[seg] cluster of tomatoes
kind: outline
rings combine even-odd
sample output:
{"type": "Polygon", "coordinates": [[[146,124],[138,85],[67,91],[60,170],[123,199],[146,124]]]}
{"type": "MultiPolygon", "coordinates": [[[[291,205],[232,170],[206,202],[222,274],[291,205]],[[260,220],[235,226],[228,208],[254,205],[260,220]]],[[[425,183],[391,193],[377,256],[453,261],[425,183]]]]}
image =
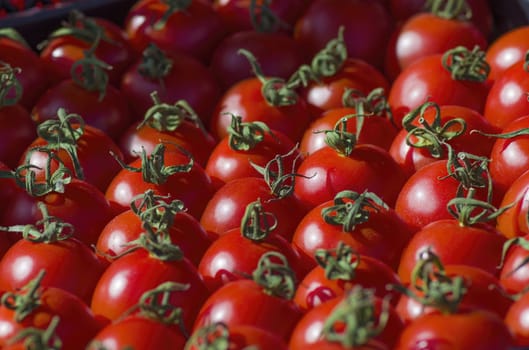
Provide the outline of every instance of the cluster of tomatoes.
{"type": "Polygon", "coordinates": [[[138,0],[122,24],[74,11],[37,49],[29,46],[15,29],[0,29],[0,349],[88,349],[92,350],[199,349],[453,349],[498,350],[529,346],[529,159],[529,26],[514,29],[493,39],[493,15],[487,0],[288,0],[274,1],[138,0]]]}

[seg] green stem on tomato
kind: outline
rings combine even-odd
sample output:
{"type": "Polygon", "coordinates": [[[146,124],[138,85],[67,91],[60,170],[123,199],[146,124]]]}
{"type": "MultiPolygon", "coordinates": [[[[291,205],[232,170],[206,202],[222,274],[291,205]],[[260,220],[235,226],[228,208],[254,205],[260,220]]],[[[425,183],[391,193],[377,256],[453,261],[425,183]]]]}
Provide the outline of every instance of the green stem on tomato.
{"type": "Polygon", "coordinates": [[[169,233],[170,228],[173,226],[175,217],[178,213],[185,212],[186,209],[183,201],[176,199],[168,203],[166,200],[169,196],[162,196],[156,195],[152,189],[148,189],[147,191],[133,198],[130,205],[132,212],[139,217],[143,225],[148,224],[158,233],[169,233]]]}
{"type": "Polygon", "coordinates": [[[22,96],[23,92],[23,88],[19,80],[17,79],[16,74],[21,73],[21,68],[13,67],[9,64],[5,62],[0,62],[0,108],[17,104],[22,96]]]}
{"type": "Polygon", "coordinates": [[[198,329],[189,339],[185,346],[184,350],[228,350],[230,345],[229,336],[230,334],[228,326],[224,323],[219,321],[220,322],[214,322],[198,329]]]}
{"type": "Polygon", "coordinates": [[[7,346],[23,341],[24,349],[33,350],[58,350],[62,349],[62,341],[55,332],[60,321],[60,317],[56,315],[52,317],[52,318],[46,329],[43,329],[31,327],[25,328],[21,330],[7,341],[7,346]]]}
{"type": "Polygon", "coordinates": [[[242,117],[231,113],[232,118],[230,124],[227,128],[229,145],[231,149],[239,151],[247,151],[255,148],[258,144],[264,140],[266,132],[273,136],[274,135],[266,124],[266,123],[260,121],[246,122],[242,122],[242,117]]]}
{"type": "Polygon", "coordinates": [[[31,280],[19,290],[15,291],[8,291],[3,294],[0,300],[3,307],[14,311],[15,321],[17,322],[21,322],[37,308],[41,305],[41,283],[46,273],[47,272],[43,269],[39,271],[37,276],[31,280]]]}
{"type": "Polygon", "coordinates": [[[451,19],[470,20],[472,17],[472,11],[469,5],[466,0],[427,0],[425,4],[425,8],[437,16],[446,19],[451,19]]]}
{"type": "Polygon", "coordinates": [[[463,46],[459,46],[444,53],[442,57],[442,64],[445,69],[450,72],[453,79],[456,80],[468,81],[481,83],[486,80],[490,72],[490,66],[485,59],[486,52],[482,50],[477,45],[471,50],[470,50],[463,46]]]}
{"type": "Polygon", "coordinates": [[[262,255],[255,270],[252,273],[253,280],[263,288],[264,292],[270,295],[289,300],[294,297],[295,289],[295,273],[290,267],[286,258],[282,253],[271,251],[262,255]]]}
{"type": "Polygon", "coordinates": [[[249,9],[250,19],[253,29],[258,32],[265,33],[270,33],[278,31],[281,28],[288,28],[288,24],[280,19],[271,9],[270,6],[271,0],[250,0],[249,9]]]}
{"type": "Polygon", "coordinates": [[[142,59],[141,63],[138,67],[138,72],[142,75],[148,78],[153,80],[157,80],[162,87],[164,87],[164,83],[163,79],[169,74],[172,69],[173,65],[173,61],[154,43],[150,43],[142,52],[142,59]]]}
{"type": "Polygon", "coordinates": [[[242,236],[253,241],[257,242],[265,240],[269,235],[277,226],[277,219],[273,213],[264,211],[260,199],[256,200],[256,201],[249,203],[246,207],[241,223],[240,228],[242,236]]]}
{"type": "Polygon", "coordinates": [[[167,22],[172,15],[177,12],[181,11],[185,12],[186,9],[192,4],[192,0],[161,0],[160,2],[168,6],[167,10],[163,14],[161,18],[152,25],[153,29],[158,31],[163,29],[166,25],[167,22]]]}
{"type": "Polygon", "coordinates": [[[325,272],[325,277],[330,280],[338,280],[351,281],[355,279],[357,269],[360,263],[360,254],[344,243],[345,242],[340,241],[337,247],[333,249],[317,249],[315,252],[315,258],[319,266],[323,268],[325,272]]]}

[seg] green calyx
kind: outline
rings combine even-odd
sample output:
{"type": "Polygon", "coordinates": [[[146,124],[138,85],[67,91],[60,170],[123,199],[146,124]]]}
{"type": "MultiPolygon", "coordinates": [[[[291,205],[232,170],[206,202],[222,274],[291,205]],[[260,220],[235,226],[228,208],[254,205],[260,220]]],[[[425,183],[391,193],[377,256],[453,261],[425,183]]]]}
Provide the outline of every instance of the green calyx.
{"type": "Polygon", "coordinates": [[[253,280],[264,289],[264,292],[270,295],[289,300],[293,298],[295,291],[295,273],[290,267],[286,258],[282,253],[271,251],[262,255],[258,263],[257,267],[252,274],[253,280]]]}
{"type": "Polygon", "coordinates": [[[315,252],[315,258],[319,266],[323,268],[325,272],[325,277],[329,280],[336,280],[351,281],[355,279],[357,269],[360,263],[360,255],[349,246],[342,242],[341,241],[335,249],[317,249],[315,252]]]}
{"type": "Polygon", "coordinates": [[[157,145],[150,155],[148,155],[143,147],[140,156],[142,164],[140,168],[137,168],[130,165],[126,164],[114,154],[113,155],[123,168],[133,172],[141,172],[143,180],[146,182],[154,184],[162,184],[166,182],[170,176],[180,173],[191,171],[194,165],[194,159],[190,152],[178,145],[172,144],[174,146],[185,155],[189,158],[188,163],[169,166],[165,166],[165,155],[166,147],[163,142],[157,145]]]}
{"type": "Polygon", "coordinates": [[[43,330],[38,328],[31,327],[25,328],[9,339],[7,343],[8,346],[23,341],[24,348],[30,350],[61,350],[63,345],[61,340],[55,333],[60,320],[60,316],[53,316],[47,328],[43,330]]]}
{"type": "Polygon", "coordinates": [[[477,46],[470,50],[463,46],[459,46],[447,51],[442,57],[442,64],[445,69],[450,72],[453,79],[456,80],[468,81],[481,83],[486,80],[490,72],[490,66],[485,59],[485,52],[477,46]]]}
{"type": "Polygon", "coordinates": [[[229,336],[230,334],[228,326],[222,322],[214,322],[197,330],[191,337],[186,344],[184,350],[229,350],[230,344],[229,336]]]}
{"type": "Polygon", "coordinates": [[[247,151],[254,148],[264,140],[266,133],[273,134],[266,123],[260,121],[248,122],[242,122],[242,118],[241,116],[230,113],[232,117],[230,125],[227,128],[229,145],[231,149],[239,151],[247,151]]]}
{"type": "Polygon", "coordinates": [[[352,232],[356,226],[364,223],[368,221],[370,216],[373,211],[378,211],[382,209],[386,210],[389,207],[376,194],[366,191],[360,194],[353,191],[344,190],[344,191],[338,192],[334,198],[332,206],[324,207],[321,211],[321,215],[325,222],[331,225],[338,225],[342,226],[344,232],[352,232]]]}
{"type": "Polygon", "coordinates": [[[449,120],[443,124],[442,122],[440,108],[435,102],[427,101],[407,114],[402,121],[402,126],[408,133],[406,137],[406,142],[410,147],[427,149],[432,157],[439,159],[445,155],[444,147],[447,143],[463,134],[466,130],[466,123],[464,119],[460,118],[454,118],[449,120]],[[426,120],[425,113],[432,108],[435,113],[431,123],[426,120]]]}
{"type": "Polygon", "coordinates": [[[437,309],[444,313],[455,313],[467,291],[464,278],[460,276],[451,277],[446,275],[444,267],[439,258],[432,250],[428,249],[420,253],[419,259],[411,274],[411,289],[404,288],[403,286],[392,286],[392,287],[426,307],[432,307],[437,309]]]}
{"type": "Polygon", "coordinates": [[[347,292],[344,298],[333,310],[324,322],[322,332],[323,338],[330,342],[342,344],[346,348],[351,348],[364,345],[383,331],[389,319],[389,298],[384,298],[383,303],[382,310],[377,318],[375,307],[375,297],[374,290],[357,286],[347,292]]]}
{"type": "Polygon", "coordinates": [[[16,322],[20,323],[36,309],[41,305],[41,284],[46,272],[43,268],[35,278],[30,281],[23,287],[19,290],[13,292],[9,291],[3,294],[0,300],[1,304],[6,308],[14,311],[14,318],[16,322]]]}
{"type": "Polygon", "coordinates": [[[144,50],[142,54],[142,61],[138,68],[138,72],[142,75],[150,79],[154,80],[158,80],[163,87],[163,80],[170,72],[173,66],[173,61],[159,48],[154,43],[150,43],[144,50]]]}
{"type": "Polygon", "coordinates": [[[193,0],[161,0],[160,2],[167,5],[167,9],[159,20],[154,23],[153,29],[158,31],[163,29],[166,26],[167,22],[172,15],[177,12],[184,12],[191,4],[193,0]]]}
{"type": "Polygon", "coordinates": [[[466,0],[427,0],[425,6],[427,10],[439,17],[450,20],[455,19],[462,20],[466,21],[472,19],[472,11],[466,0]]]}
{"type": "Polygon", "coordinates": [[[269,235],[277,226],[277,219],[273,213],[264,211],[261,201],[259,199],[250,203],[246,206],[245,212],[241,221],[241,227],[240,225],[241,234],[246,238],[256,242],[265,240],[269,235]]]}
{"type": "Polygon", "coordinates": [[[268,33],[275,32],[282,28],[288,28],[288,24],[282,21],[270,8],[271,0],[250,0],[249,9],[250,19],[253,29],[258,32],[264,33],[268,33]]]}
{"type": "Polygon", "coordinates": [[[15,68],[5,62],[0,62],[0,108],[5,106],[9,106],[17,104],[22,96],[23,88],[19,80],[17,79],[16,74],[21,72],[21,68],[15,68]]]}
{"type": "Polygon", "coordinates": [[[72,79],[76,84],[88,91],[94,92],[99,92],[99,101],[102,101],[105,96],[109,81],[109,76],[107,72],[112,69],[112,66],[103,61],[98,59],[94,54],[95,46],[89,50],[84,51],[84,57],[76,61],[72,66],[70,71],[72,79]]]}
{"type": "Polygon", "coordinates": [[[138,130],[147,125],[150,127],[162,132],[167,131],[175,131],[185,121],[189,121],[205,133],[207,133],[199,117],[190,105],[185,100],[180,100],[172,104],[162,103],[160,99],[157,91],[153,91],[150,95],[153,101],[153,105],[149,108],[145,114],[144,119],[137,127],[138,130]]]}

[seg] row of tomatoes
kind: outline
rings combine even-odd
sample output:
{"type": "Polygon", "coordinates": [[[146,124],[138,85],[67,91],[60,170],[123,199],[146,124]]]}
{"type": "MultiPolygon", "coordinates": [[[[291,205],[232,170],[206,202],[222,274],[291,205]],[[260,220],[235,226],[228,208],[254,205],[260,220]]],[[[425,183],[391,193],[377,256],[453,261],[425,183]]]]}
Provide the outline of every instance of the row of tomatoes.
{"type": "MultiPolygon", "coordinates": [[[[64,349],[90,347],[96,349],[149,348],[242,348],[249,346],[301,349],[384,348],[417,349],[448,348],[503,349],[513,344],[527,345],[528,331],[522,320],[527,309],[526,244],[521,237],[528,233],[526,195],[528,185],[526,97],[523,28],[498,38],[486,51],[487,15],[475,16],[488,8],[486,1],[469,1],[477,26],[460,18],[464,11],[449,19],[424,13],[399,24],[391,51],[390,28],[406,1],[297,1],[297,17],[281,13],[281,2],[263,2],[296,28],[293,35],[280,24],[276,34],[248,30],[248,8],[242,17],[229,17],[229,0],[221,27],[203,33],[218,21],[204,15],[219,16],[224,6],[203,1],[162,2],[149,0],[132,7],[126,28],[74,12],[64,28],[52,34],[37,56],[10,36],[1,38],[3,66],[2,121],[2,204],[0,222],[6,235],[1,236],[0,289],[4,291],[0,308],[0,345],[38,336],[49,343],[60,338],[64,349]],[[410,37],[417,22],[447,30],[454,26],[462,42],[428,39],[431,46],[413,59],[410,37]],[[308,51],[283,74],[269,67],[308,51]],[[196,18],[195,11],[205,17],[182,33],[166,29],[196,18]],[[225,68],[246,67],[232,82],[216,64],[225,68]],[[338,15],[358,18],[356,29],[347,25],[338,15]],[[187,4],[188,8],[164,18],[161,13],[187,4]],[[185,48],[193,33],[202,47],[185,48]],[[516,38],[516,54],[503,58],[516,38]],[[268,46],[256,45],[257,36],[270,40],[268,46]],[[364,50],[368,41],[382,46],[364,50]],[[231,61],[220,64],[223,54],[231,61]]],[[[250,1],[249,8],[257,6],[262,23],[269,8],[250,1]]]]}

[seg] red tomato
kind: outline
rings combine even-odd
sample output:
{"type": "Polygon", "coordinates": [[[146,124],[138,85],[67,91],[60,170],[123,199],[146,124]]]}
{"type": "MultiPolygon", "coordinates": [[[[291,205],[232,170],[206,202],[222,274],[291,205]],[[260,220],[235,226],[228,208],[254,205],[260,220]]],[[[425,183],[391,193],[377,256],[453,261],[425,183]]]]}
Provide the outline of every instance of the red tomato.
{"type": "Polygon", "coordinates": [[[502,200],[501,205],[503,207],[509,205],[513,205],[509,208],[497,218],[497,228],[505,237],[510,238],[521,236],[524,236],[529,233],[529,224],[527,220],[529,209],[529,203],[527,199],[529,195],[529,171],[526,171],[515,180],[505,193],[502,200]]]}
{"type": "Polygon", "coordinates": [[[484,50],[487,48],[487,38],[475,25],[466,18],[471,11],[468,6],[459,7],[453,6],[451,9],[446,6],[428,13],[418,13],[409,18],[404,22],[396,43],[396,53],[401,69],[405,69],[415,62],[422,58],[432,55],[441,54],[448,50],[458,46],[463,46],[470,50],[477,46],[484,50]]]}
{"type": "Polygon", "coordinates": [[[393,307],[386,301],[374,296],[374,290],[364,289],[358,286],[341,297],[329,300],[307,311],[297,324],[290,339],[289,349],[302,349],[323,339],[340,343],[349,348],[361,347],[370,341],[383,344],[391,348],[404,326],[393,307]]]}
{"type": "Polygon", "coordinates": [[[275,252],[270,252],[263,255],[256,270],[252,273],[254,280],[244,279],[233,281],[224,285],[210,295],[208,299],[202,304],[194,325],[193,331],[208,325],[221,322],[230,327],[238,325],[251,325],[272,332],[287,342],[291,332],[303,313],[292,301],[294,290],[293,272],[289,269],[285,257],[275,252]],[[281,259],[277,263],[275,259],[281,259]]]}
{"type": "Polygon", "coordinates": [[[252,122],[242,122],[242,117],[233,115],[231,124],[228,130],[228,135],[218,142],[209,156],[205,169],[206,173],[210,176],[216,188],[220,188],[224,184],[234,179],[252,176],[257,177],[263,177],[252,164],[264,167],[277,156],[288,155],[282,158],[285,164],[282,164],[288,169],[295,169],[295,163],[301,156],[300,152],[292,140],[280,131],[275,130],[271,130],[263,123],[258,121],[252,122]]]}
{"type": "Polygon", "coordinates": [[[491,69],[489,77],[493,80],[498,80],[510,66],[524,60],[525,55],[529,48],[529,43],[525,39],[529,33],[529,26],[519,26],[521,27],[513,28],[506,32],[501,34],[492,41],[486,52],[486,60],[489,62],[491,69]]]}
{"type": "Polygon", "coordinates": [[[386,46],[393,26],[393,22],[388,10],[379,1],[367,1],[313,0],[302,16],[297,21],[294,30],[294,37],[307,47],[309,54],[313,54],[325,46],[328,41],[335,36],[342,24],[345,28],[344,36],[349,57],[361,59],[371,63],[376,67],[381,67],[386,46]]]}
{"type": "Polygon", "coordinates": [[[213,186],[211,180],[200,165],[193,161],[192,157],[186,150],[179,148],[166,148],[163,143],[159,143],[154,151],[149,155],[143,152],[141,158],[135,160],[124,167],[112,180],[107,188],[105,196],[119,212],[128,210],[134,197],[143,193],[150,188],[157,195],[168,196],[168,200],[178,199],[182,201],[190,214],[196,218],[200,217],[213,192],[213,186]]]}
{"type": "MultiPolygon", "coordinates": [[[[261,66],[263,74],[267,76],[272,76],[287,79],[303,64],[307,62],[307,56],[303,48],[299,42],[290,36],[284,33],[265,33],[252,30],[246,30],[244,31],[238,31],[228,36],[216,46],[211,58],[210,67],[223,89],[226,90],[236,83],[244,79],[252,77],[251,67],[246,58],[236,53],[240,49],[246,49],[254,55],[261,66]]],[[[274,1],[273,4],[287,4],[289,1],[274,1]]]]}
{"type": "Polygon", "coordinates": [[[205,63],[209,60],[214,49],[225,35],[226,31],[220,15],[213,9],[213,5],[209,2],[203,1],[192,1],[184,2],[175,6],[161,0],[142,0],[136,2],[128,12],[124,23],[124,27],[130,42],[136,52],[142,52],[151,42],[166,52],[181,53],[192,56],[205,63]]]}
{"type": "Polygon", "coordinates": [[[518,299],[514,301],[507,313],[504,320],[505,324],[513,335],[514,339],[514,345],[521,347],[529,346],[529,328],[526,321],[529,310],[528,305],[529,297],[529,293],[525,293],[520,295],[518,299]]]}
{"type": "Polygon", "coordinates": [[[111,320],[115,320],[119,318],[132,307],[137,304],[144,292],[152,289],[164,282],[171,281],[190,286],[186,289],[172,294],[169,298],[169,304],[182,309],[182,318],[185,329],[190,330],[200,307],[204,302],[209,294],[204,283],[192,263],[186,257],[168,257],[164,260],[156,256],[145,249],[140,248],[116,259],[105,271],[97,283],[91,302],[91,308],[96,315],[103,316],[111,320]]]}
{"type": "Polygon", "coordinates": [[[500,131],[488,122],[481,114],[470,108],[456,105],[448,105],[440,106],[433,102],[426,102],[406,115],[403,120],[403,127],[394,139],[389,151],[394,160],[402,166],[406,173],[411,176],[418,169],[437,160],[448,158],[448,153],[445,149],[446,143],[453,148],[455,152],[464,152],[483,157],[489,157],[495,140],[474,132],[475,130],[490,134],[500,131]]]}
{"type": "Polygon", "coordinates": [[[44,179],[46,166],[50,161],[51,171],[55,171],[59,166],[59,162],[56,158],[78,178],[87,182],[104,192],[113,178],[122,169],[116,158],[122,160],[123,156],[119,147],[106,133],[99,129],[85,124],[82,116],[74,113],[68,113],[63,109],[59,109],[56,113],[56,119],[50,119],[38,126],[37,131],[38,137],[33,140],[27,147],[20,158],[18,165],[31,165],[37,168],[32,168],[38,179],[44,179]]]}
{"type": "Polygon", "coordinates": [[[133,123],[124,133],[119,140],[119,145],[124,154],[127,164],[140,156],[143,148],[149,155],[154,150],[157,144],[161,142],[177,144],[190,152],[199,164],[204,168],[216,142],[209,132],[205,129],[199,117],[189,105],[186,101],[180,100],[173,104],[163,103],[159,100],[158,92],[152,92],[151,96],[153,104],[146,113],[142,122],[133,123]]]}
{"type": "Polygon", "coordinates": [[[94,48],[94,54],[98,59],[113,67],[109,72],[109,80],[114,86],[118,86],[122,75],[134,59],[135,55],[122,28],[118,25],[107,19],[99,17],[87,17],[78,11],[72,11],[67,22],[62,27],[51,33],[40,52],[40,58],[44,62],[47,72],[47,76],[52,85],[70,77],[72,67],[77,60],[84,57],[85,51],[94,48]]]}
{"type": "MultiPolygon", "coordinates": [[[[328,145],[305,157],[300,164],[297,172],[300,176],[295,179],[294,194],[309,208],[313,208],[318,205],[333,198],[339,192],[343,190],[350,190],[360,192],[368,191],[376,194],[389,205],[393,206],[400,190],[406,179],[405,175],[402,169],[391,157],[388,152],[377,146],[369,144],[356,144],[352,149],[340,150],[328,145]]],[[[341,138],[337,143],[342,141],[349,136],[337,136],[332,139],[341,138]]],[[[341,130],[338,135],[344,135],[341,130]]],[[[351,147],[347,144],[346,148],[351,147]]],[[[336,145],[340,147],[344,145],[336,145]]]]}
{"type": "Polygon", "coordinates": [[[501,263],[500,282],[501,286],[510,294],[516,294],[524,292],[529,282],[529,267],[527,263],[529,258],[529,251],[527,241],[529,239],[529,235],[522,237],[516,237],[507,241],[504,247],[504,252],[503,259],[501,263]]]}
{"type": "Polygon", "coordinates": [[[105,266],[88,246],[72,236],[74,228],[58,218],[49,216],[44,205],[40,207],[44,219],[34,224],[23,226],[15,226],[13,230],[27,230],[22,239],[13,244],[4,255],[0,261],[0,290],[13,290],[25,285],[43,269],[48,271],[40,284],[45,287],[53,287],[65,289],[88,303],[91,297],[96,283],[103,271],[105,266]]]}
{"type": "MultiPolygon", "coordinates": [[[[130,105],[134,120],[143,120],[146,112],[152,105],[151,93],[157,91],[160,101],[168,103],[183,100],[187,102],[205,124],[209,121],[214,108],[221,94],[221,89],[213,74],[204,64],[190,56],[180,53],[170,53],[162,51],[156,45],[152,44],[143,50],[142,57],[133,62],[124,73],[119,88],[130,105]]],[[[200,1],[193,1],[194,4],[200,1]]]]}
{"type": "Polygon", "coordinates": [[[32,107],[41,94],[46,90],[50,83],[49,81],[50,77],[46,74],[44,64],[35,52],[24,40],[20,33],[12,28],[4,28],[0,30],[0,61],[7,63],[13,67],[17,67],[21,71],[17,71],[16,77],[20,84],[22,92],[19,103],[29,111],[32,107]]]}
{"type": "Polygon", "coordinates": [[[84,349],[92,337],[103,327],[100,322],[80,298],[62,288],[50,287],[41,287],[40,283],[44,275],[43,271],[25,285],[20,285],[21,289],[8,292],[4,294],[0,308],[0,345],[4,349],[8,348],[7,344],[11,342],[13,337],[25,329],[32,328],[44,330],[49,326],[53,318],[57,316],[61,319],[53,332],[61,339],[62,349],[84,349]]]}
{"type": "Polygon", "coordinates": [[[408,227],[392,209],[388,207],[378,198],[371,193],[358,194],[348,191],[338,192],[333,200],[326,201],[310,210],[302,219],[297,226],[292,239],[292,243],[297,251],[302,255],[306,265],[312,268],[316,266],[317,262],[315,254],[318,249],[334,249],[341,242],[351,247],[360,254],[377,258],[393,267],[397,265],[402,250],[410,239],[411,233],[408,227]]]}
{"type": "Polygon", "coordinates": [[[502,319],[490,312],[482,310],[475,310],[466,313],[450,314],[435,313],[426,315],[421,317],[406,327],[400,335],[396,345],[393,349],[398,350],[419,349],[423,348],[430,349],[473,349],[488,350],[507,349],[513,345],[513,339],[502,319]]]}
{"type": "Polygon", "coordinates": [[[507,124],[499,135],[497,139],[493,138],[494,142],[490,155],[489,170],[492,177],[496,185],[496,189],[502,197],[516,179],[529,169],[529,132],[529,114],[511,121],[507,124]]]}
{"type": "Polygon", "coordinates": [[[491,87],[484,106],[484,116],[495,126],[503,129],[511,122],[518,118],[529,114],[529,105],[527,102],[527,96],[526,92],[529,88],[529,71],[527,71],[525,62],[522,60],[515,63],[505,70],[494,82],[491,87]]]}
{"type": "Polygon", "coordinates": [[[185,350],[201,350],[206,344],[209,345],[227,342],[227,349],[234,350],[242,350],[254,347],[258,349],[264,349],[287,350],[286,343],[277,335],[271,332],[255,326],[245,325],[234,325],[227,327],[223,322],[216,322],[195,331],[186,344],[185,350]]]}
{"type": "Polygon", "coordinates": [[[315,251],[315,256],[319,265],[315,267],[300,281],[293,301],[305,310],[311,309],[327,301],[341,296],[347,293],[356,286],[361,286],[365,288],[373,288],[376,296],[382,298],[390,293],[393,297],[392,301],[395,305],[397,301],[396,293],[387,291],[385,286],[400,283],[397,275],[388,265],[379,260],[366,255],[361,255],[353,251],[351,247],[340,243],[337,248],[327,250],[323,249],[315,251]]]}
{"type": "Polygon", "coordinates": [[[411,240],[402,253],[398,273],[403,283],[409,283],[411,273],[419,258],[421,253],[429,249],[436,254],[445,265],[459,265],[463,264],[478,267],[496,276],[499,272],[497,267],[501,259],[503,245],[506,238],[492,226],[487,224],[477,224],[470,226],[463,224],[458,219],[443,219],[430,223],[414,234],[411,240]]]}

